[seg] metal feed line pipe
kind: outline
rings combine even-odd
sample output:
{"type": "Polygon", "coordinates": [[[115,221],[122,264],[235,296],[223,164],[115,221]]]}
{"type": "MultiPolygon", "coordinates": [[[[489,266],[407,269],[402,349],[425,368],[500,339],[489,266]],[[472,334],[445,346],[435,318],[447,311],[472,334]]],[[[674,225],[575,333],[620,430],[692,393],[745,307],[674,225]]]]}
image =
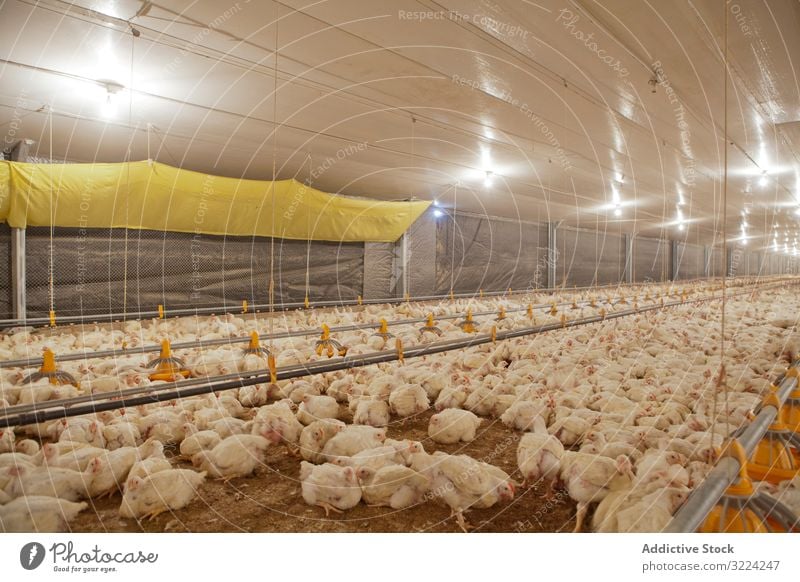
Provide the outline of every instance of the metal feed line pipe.
{"type": "MultiPolygon", "coordinates": [[[[138,312],[64,316],[58,317],[58,321],[65,324],[77,324],[111,322],[115,320],[146,319],[159,317],[159,311],[136,311],[138,312]]],[[[517,292],[499,291],[485,292],[483,297],[489,297],[555,293],[559,292],[642,287],[653,283],[613,284],[602,286],[568,287],[557,287],[534,289],[517,292]]],[[[170,316],[181,316],[241,313],[241,303],[223,306],[169,309],[170,316]]],[[[406,301],[406,298],[391,298],[377,299],[338,301],[316,301],[310,303],[310,307],[315,308],[389,304],[398,304],[406,301]]],[[[34,318],[0,319],[0,329],[10,327],[25,325],[48,325],[50,321],[49,317],[38,317],[34,318]]],[[[272,309],[278,311],[292,310],[305,308],[305,302],[292,302],[275,305],[265,304],[249,304],[248,309],[257,310],[272,309]]],[[[414,302],[450,300],[450,294],[413,297],[414,302]]],[[[453,299],[474,299],[481,298],[476,293],[453,294],[453,299]]],[[[680,286],[702,281],[716,281],[712,279],[694,279],[681,281],[680,286]]],[[[678,281],[661,282],[674,288],[678,281]]],[[[742,278],[747,282],[752,278],[742,278]]]]}
{"type": "MultiPolygon", "coordinates": [[[[123,356],[131,354],[156,353],[161,349],[160,343],[152,345],[121,349],[97,350],[90,353],[84,352],[75,352],[57,356],[60,362],[123,356]]],[[[250,342],[250,336],[212,340],[183,342],[171,344],[171,350],[176,351],[250,342]]],[[[320,334],[319,328],[313,328],[259,335],[259,340],[282,339],[320,334]]],[[[23,359],[0,361],[0,368],[25,368],[38,367],[41,363],[41,358],[27,358],[23,359]]],[[[330,327],[331,332],[341,332],[372,329],[378,328],[379,324],[369,323],[330,327]]],[[[424,322],[425,318],[413,318],[386,322],[389,326],[410,325],[424,322]]],[[[466,314],[462,314],[436,316],[440,320],[447,320],[463,318],[466,314]]],[[[498,310],[472,313],[474,317],[498,314],[498,310]]],[[[526,311],[528,307],[508,308],[505,313],[515,313],[526,311]]],[[[548,309],[552,304],[534,304],[533,309],[548,309]]],[[[555,303],[559,307],[573,304],[569,300],[555,303]]],[[[584,300],[575,303],[585,306],[590,305],[590,301],[584,300]]],[[[774,284],[761,289],[769,288],[780,284],[774,284]]],[[[610,305],[615,304],[602,301],[610,305]]]]}
{"type": "MultiPolygon", "coordinates": [[[[668,533],[685,533],[696,532],[707,516],[723,495],[728,487],[738,478],[741,467],[739,460],[732,456],[726,456],[720,460],[699,486],[693,491],[685,503],[678,511],[664,531],[668,533]]],[[[756,417],[737,438],[745,451],[746,458],[750,458],[769,427],[776,420],[779,410],[772,405],[765,405],[756,417]]],[[[784,375],[778,386],[777,396],[781,406],[798,384],[798,377],[784,375]]],[[[794,362],[793,366],[800,366],[800,360],[794,362]]]]}
{"type": "MultiPolygon", "coordinates": [[[[11,407],[4,410],[5,414],[0,417],[0,428],[37,423],[62,418],[160,402],[270,382],[270,376],[263,370],[247,373],[230,374],[222,382],[218,376],[214,381],[204,378],[163,384],[154,390],[150,387],[138,388],[105,396],[100,401],[90,396],[11,407]]],[[[571,328],[666,308],[711,300],[704,298],[694,300],[666,302],[662,305],[655,305],[573,320],[498,332],[493,339],[490,333],[432,343],[403,349],[403,358],[414,358],[486,344],[492,342],[528,336],[564,328],[571,328]]],[[[282,380],[400,360],[398,352],[389,350],[356,356],[347,356],[330,360],[321,360],[300,365],[277,368],[277,380],[282,380]]],[[[728,296],[746,295],[749,291],[728,296]]]]}

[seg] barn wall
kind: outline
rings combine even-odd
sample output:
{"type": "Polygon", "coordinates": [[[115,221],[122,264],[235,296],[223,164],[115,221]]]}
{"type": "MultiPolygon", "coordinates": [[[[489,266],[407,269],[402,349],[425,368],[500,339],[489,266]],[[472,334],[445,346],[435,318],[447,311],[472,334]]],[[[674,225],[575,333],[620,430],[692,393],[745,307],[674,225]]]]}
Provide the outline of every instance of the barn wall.
{"type": "Polygon", "coordinates": [[[502,291],[510,288],[520,290],[545,286],[547,267],[543,264],[547,249],[541,245],[542,231],[546,239],[546,225],[521,222],[457,213],[454,219],[451,213],[441,217],[437,220],[436,251],[436,269],[435,290],[437,294],[448,294],[452,288],[455,293],[470,293],[480,289],[487,291],[502,291]]]}
{"type": "Polygon", "coordinates": [[[558,251],[557,282],[567,286],[583,286],[612,284],[624,282],[625,249],[623,236],[585,229],[579,229],[562,227],[558,231],[556,240],[558,251]]]}
{"type": "MultiPolygon", "coordinates": [[[[267,303],[269,299],[270,255],[274,255],[275,304],[304,301],[307,265],[309,275],[308,288],[310,300],[352,300],[362,293],[364,268],[364,245],[312,242],[310,246],[304,241],[276,240],[272,250],[269,238],[225,237],[149,231],[129,231],[127,241],[123,230],[57,228],[54,232],[53,270],[55,306],[58,313],[65,315],[154,310],[159,303],[173,309],[211,306],[238,305],[245,299],[252,303],[267,303]]],[[[48,286],[50,234],[48,228],[28,228],[27,236],[28,315],[34,317],[48,315],[50,294],[48,286]]]]}
{"type": "Polygon", "coordinates": [[[638,282],[659,282],[667,280],[669,276],[669,241],[643,237],[635,237],[633,243],[633,281],[638,282]]]}

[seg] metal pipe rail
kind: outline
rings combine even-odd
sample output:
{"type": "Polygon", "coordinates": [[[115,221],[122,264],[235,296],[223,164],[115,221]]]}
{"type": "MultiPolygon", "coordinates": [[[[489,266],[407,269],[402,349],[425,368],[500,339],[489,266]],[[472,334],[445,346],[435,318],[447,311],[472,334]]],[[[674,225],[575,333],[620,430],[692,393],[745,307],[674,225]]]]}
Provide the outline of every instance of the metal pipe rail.
{"type": "MultiPolygon", "coordinates": [[[[162,349],[160,343],[121,349],[98,350],[87,352],[74,352],[58,356],[57,360],[61,362],[130,355],[131,354],[156,353],[162,349]]],[[[203,348],[250,342],[250,336],[235,337],[212,340],[200,340],[171,344],[172,351],[203,348]]],[[[282,339],[319,335],[321,329],[317,327],[269,334],[259,334],[259,340],[282,339]]],[[[41,366],[41,358],[28,358],[24,359],[0,361],[0,368],[29,368],[41,366]]],[[[364,323],[330,327],[330,332],[342,332],[373,329],[379,328],[381,324],[371,323],[364,323]]],[[[426,318],[410,318],[406,319],[389,321],[387,325],[393,327],[416,324],[425,322],[426,318]]],[[[466,313],[436,316],[438,320],[450,320],[464,318],[466,313]]],[[[473,317],[479,317],[498,314],[499,310],[472,313],[473,317]]],[[[526,311],[527,307],[505,309],[506,313],[516,313],[526,311]]],[[[534,305],[532,309],[549,309],[552,303],[534,305]]],[[[559,308],[573,303],[569,301],[563,301],[555,303],[559,308]]],[[[591,301],[578,301],[578,305],[588,306],[591,301]]],[[[614,306],[613,302],[601,301],[607,305],[614,306]]]]}
{"type": "MultiPolygon", "coordinates": [[[[133,348],[102,350],[89,353],[83,352],[75,352],[58,356],[58,361],[77,361],[85,359],[93,359],[143,353],[154,353],[159,352],[161,348],[159,343],[146,346],[138,346],[133,348]]],[[[212,340],[200,340],[171,344],[172,351],[210,347],[250,342],[250,336],[235,337],[212,340]]],[[[267,334],[259,334],[259,340],[282,339],[315,335],[320,335],[320,327],[267,334]]],[[[24,359],[0,361],[0,368],[31,367],[38,367],[41,363],[41,357],[24,359]]],[[[372,323],[364,323],[330,327],[330,332],[341,332],[374,329],[380,328],[380,324],[372,323]]],[[[393,327],[403,325],[410,325],[425,322],[426,318],[411,318],[407,319],[390,321],[386,324],[393,327]]],[[[437,316],[437,320],[451,320],[465,317],[464,313],[437,316]]],[[[472,313],[474,317],[498,314],[499,310],[472,313]]],[[[550,308],[552,304],[538,304],[532,307],[538,309],[550,308]]],[[[525,311],[528,308],[509,308],[506,313],[525,311]]],[[[557,306],[571,305],[570,301],[557,302],[557,306]]],[[[578,303],[586,304],[590,301],[583,301],[578,303]]]]}
{"type": "MultiPolygon", "coordinates": [[[[102,314],[86,316],[71,316],[59,317],[59,321],[65,323],[84,323],[89,320],[93,322],[106,322],[115,320],[146,319],[160,316],[158,311],[139,311],[130,313],[102,314]]],[[[354,300],[338,301],[331,300],[309,302],[309,308],[339,307],[348,306],[395,304],[406,302],[405,298],[392,297],[381,299],[354,300]]],[[[235,304],[212,307],[202,307],[168,310],[171,316],[209,315],[214,314],[241,313],[242,304],[235,304]]],[[[289,302],[271,306],[267,303],[248,305],[249,309],[281,311],[305,309],[305,302],[289,302]]],[[[48,317],[0,320],[0,328],[18,325],[47,325],[50,321],[48,317]]],[[[414,302],[426,301],[451,300],[450,294],[413,297],[414,302]]],[[[560,288],[543,288],[511,294],[554,293],[568,290],[560,288]]],[[[479,298],[478,293],[462,293],[453,295],[453,299],[460,299],[479,298]]],[[[507,291],[484,292],[483,297],[506,296],[507,291]]],[[[571,290],[585,290],[593,287],[575,288],[571,290]]],[[[616,285],[609,285],[602,288],[611,288],[616,285]]]]}
{"type": "MultiPolygon", "coordinates": [[[[238,373],[227,376],[219,383],[220,376],[212,382],[206,378],[162,384],[157,390],[147,387],[136,389],[122,397],[120,393],[109,394],[99,402],[93,398],[79,397],[85,404],[73,406],[77,399],[67,399],[6,408],[5,415],[0,416],[0,428],[38,423],[50,420],[166,401],[270,382],[270,376],[263,370],[247,373],[238,373]]],[[[432,343],[404,349],[404,358],[414,358],[481,345],[492,342],[528,336],[564,328],[571,328],[672,307],[711,300],[706,297],[687,301],[677,301],[584,318],[498,332],[493,339],[490,333],[432,343]]],[[[277,368],[277,381],[399,360],[399,354],[395,351],[382,351],[356,356],[347,356],[330,360],[321,360],[304,364],[277,368]]],[[[747,295],[747,291],[729,295],[729,297],[747,295]]]]}
{"type": "MultiPolygon", "coordinates": [[[[75,352],[57,356],[60,362],[111,357],[119,357],[133,354],[156,353],[161,349],[160,343],[147,346],[139,346],[132,348],[101,350],[94,351],[90,353],[82,352],[75,352]]],[[[196,349],[241,343],[246,343],[251,340],[249,335],[241,337],[212,340],[183,342],[172,344],[170,349],[177,351],[188,349],[196,349]]],[[[320,333],[319,328],[306,329],[258,335],[260,340],[283,339],[316,335],[320,333]]],[[[40,366],[42,358],[27,358],[25,359],[0,361],[0,369],[7,368],[31,368],[40,366]]],[[[367,323],[330,327],[331,332],[342,332],[372,329],[377,329],[380,324],[367,323]]],[[[424,322],[424,318],[401,319],[388,322],[388,326],[411,325],[424,322]]],[[[463,318],[465,313],[437,316],[438,320],[449,320],[463,318]]],[[[475,317],[498,314],[499,310],[473,313],[475,317]]],[[[527,307],[508,308],[505,313],[516,313],[526,311],[527,307]]],[[[552,303],[533,305],[533,309],[545,309],[550,308],[552,303]]],[[[573,304],[571,301],[562,301],[555,304],[560,307],[573,304]]],[[[584,306],[589,305],[592,301],[584,300],[575,303],[584,306]]],[[[614,302],[600,301],[613,306],[614,302]]]]}
{"type": "MultiPolygon", "coordinates": [[[[691,494],[687,500],[674,516],[664,531],[666,533],[685,533],[696,532],[707,516],[723,495],[728,487],[738,478],[741,467],[739,460],[730,455],[720,460],[699,486],[691,494]]],[[[758,415],[737,438],[746,453],[746,458],[750,458],[769,427],[775,420],[779,412],[773,405],[767,405],[762,407],[758,415]]],[[[784,375],[779,380],[777,395],[781,406],[798,384],[798,377],[784,375]]],[[[800,366],[800,360],[794,362],[793,366],[800,366]]]]}
{"type": "MultiPolygon", "coordinates": [[[[137,312],[84,315],[62,316],[57,319],[60,323],[75,324],[110,322],[117,320],[146,319],[160,316],[158,311],[135,311],[137,312]]],[[[518,292],[496,291],[483,293],[485,297],[539,294],[600,289],[627,288],[646,286],[653,283],[641,283],[628,284],[612,284],[601,286],[567,287],[563,286],[557,287],[533,289],[518,292]]],[[[181,316],[241,313],[242,304],[233,304],[213,307],[200,307],[169,310],[170,315],[181,316]]],[[[398,304],[406,301],[406,298],[393,298],[375,299],[339,301],[317,301],[309,303],[312,308],[389,304],[398,304]]],[[[0,329],[24,325],[46,325],[50,323],[49,317],[38,317],[34,318],[17,318],[0,320],[0,329]]],[[[253,304],[248,307],[254,310],[266,310],[272,308],[274,312],[306,308],[304,302],[291,302],[277,305],[263,304],[253,304]]],[[[452,298],[449,294],[414,297],[414,302],[448,300],[452,298]]],[[[454,299],[472,299],[479,298],[478,293],[453,294],[454,299]]],[[[701,281],[713,281],[719,278],[681,280],[681,286],[701,281]]],[[[677,280],[659,283],[676,287],[677,280]]]]}

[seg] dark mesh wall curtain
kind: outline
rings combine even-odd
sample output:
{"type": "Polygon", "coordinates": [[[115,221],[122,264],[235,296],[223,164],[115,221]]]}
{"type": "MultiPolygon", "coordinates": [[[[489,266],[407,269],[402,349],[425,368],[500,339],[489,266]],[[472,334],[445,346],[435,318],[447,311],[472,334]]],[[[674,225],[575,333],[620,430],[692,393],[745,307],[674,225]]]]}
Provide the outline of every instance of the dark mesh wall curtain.
{"type": "Polygon", "coordinates": [[[454,218],[451,213],[439,217],[436,224],[436,281],[435,290],[437,294],[448,294],[451,288],[451,280],[454,293],[470,293],[482,289],[486,291],[501,291],[509,288],[521,290],[546,286],[546,226],[537,224],[481,217],[457,213],[454,218]]]}
{"type": "Polygon", "coordinates": [[[11,266],[11,231],[7,224],[3,223],[0,226],[0,318],[7,319],[13,317],[12,312],[11,266]]]}
{"type": "Polygon", "coordinates": [[[557,263],[557,284],[569,286],[586,286],[616,284],[624,281],[625,257],[625,243],[622,235],[593,230],[563,227],[558,229],[556,239],[558,252],[557,263]]]}
{"type": "MultiPolygon", "coordinates": [[[[124,230],[56,228],[53,236],[54,291],[57,312],[66,315],[119,312],[153,311],[160,302],[170,309],[235,305],[245,299],[252,304],[268,302],[270,270],[270,240],[265,238],[212,236],[208,235],[130,230],[126,243],[124,230]],[[127,299],[124,292],[127,278],[127,299]]],[[[309,299],[353,300],[362,292],[364,272],[364,245],[360,243],[345,244],[317,242],[294,241],[276,239],[274,246],[275,303],[302,302],[305,296],[307,265],[309,274],[309,299]]],[[[46,316],[49,309],[48,279],[50,254],[50,232],[48,228],[28,228],[27,233],[27,254],[28,314],[33,317],[46,316]]]]}

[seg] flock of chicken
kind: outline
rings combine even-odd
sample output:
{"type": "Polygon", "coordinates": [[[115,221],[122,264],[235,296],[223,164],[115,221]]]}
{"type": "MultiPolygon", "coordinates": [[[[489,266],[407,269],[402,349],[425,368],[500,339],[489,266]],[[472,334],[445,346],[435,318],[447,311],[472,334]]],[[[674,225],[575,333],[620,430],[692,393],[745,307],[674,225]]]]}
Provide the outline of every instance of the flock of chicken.
{"type": "MultiPolygon", "coordinates": [[[[800,346],[794,327],[799,305],[794,293],[778,289],[728,301],[724,383],[717,375],[721,363],[720,302],[697,303],[420,358],[229,390],[219,393],[0,430],[0,529],[7,531],[61,531],[86,506],[88,498],[121,494],[119,516],[141,519],[180,509],[191,503],[206,478],[229,479],[248,476],[264,463],[267,449],[280,446],[299,458],[302,498],[328,513],[346,511],[361,503],[404,509],[430,502],[445,503],[463,530],[469,529],[464,512],[512,501],[517,494],[550,496],[561,486],[577,504],[576,532],[584,528],[588,507],[597,503],[591,524],[594,531],[659,531],[711,467],[723,437],[742,425],[769,390],[770,382],[800,346]],[[435,450],[438,444],[468,443],[479,437],[484,422],[499,422],[519,434],[516,472],[509,474],[485,460],[435,450]],[[403,439],[401,420],[425,413],[434,407],[425,442],[403,439]],[[180,459],[167,459],[165,447],[179,448],[180,459]]],[[[594,300],[581,305],[567,295],[567,305],[527,313],[524,305],[496,299],[431,305],[412,304],[287,313],[278,329],[318,325],[348,325],[377,319],[421,318],[434,309],[437,316],[508,308],[507,317],[475,316],[477,332],[520,327],[551,322],[655,303],[664,289],[655,286],[612,305],[594,300]]],[[[121,329],[95,327],[92,331],[47,333],[21,329],[0,337],[0,360],[32,356],[46,346],[57,352],[154,343],[167,335],[174,341],[242,337],[254,323],[238,316],[126,322],[121,329]]],[[[79,386],[51,384],[47,379],[24,384],[25,369],[0,369],[0,407],[37,403],[90,393],[109,398],[124,387],[158,388],[159,381],[149,380],[145,354],[95,360],[88,358],[60,366],[80,379],[79,386]]],[[[192,376],[205,377],[267,368],[262,354],[243,354],[241,343],[185,351],[192,376]]],[[[280,366],[317,360],[314,336],[274,340],[270,345],[280,366]]],[[[465,335],[457,319],[438,321],[439,332],[420,332],[420,324],[391,327],[405,346],[465,335]]],[[[394,348],[394,340],[366,329],[336,335],[352,355],[394,348]]],[[[784,499],[797,513],[800,483],[792,482],[780,489],[784,499]]]]}

